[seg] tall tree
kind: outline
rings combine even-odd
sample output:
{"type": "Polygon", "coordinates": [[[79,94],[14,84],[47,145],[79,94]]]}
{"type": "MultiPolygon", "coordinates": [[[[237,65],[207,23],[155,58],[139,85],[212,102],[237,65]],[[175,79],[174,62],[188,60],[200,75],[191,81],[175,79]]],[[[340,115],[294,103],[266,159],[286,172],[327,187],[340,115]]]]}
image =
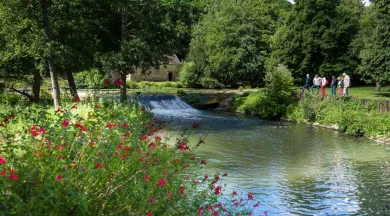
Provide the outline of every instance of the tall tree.
{"type": "Polygon", "coordinates": [[[361,63],[359,67],[359,72],[363,77],[365,79],[370,79],[376,83],[376,91],[380,91],[381,85],[390,81],[390,0],[375,0],[367,10],[361,22],[361,30],[358,38],[355,44],[361,48],[359,56],[361,60],[361,63]]]}
{"type": "Polygon", "coordinates": [[[226,85],[230,86],[240,84],[256,86],[261,82],[265,74],[264,63],[270,52],[269,42],[270,36],[274,33],[279,15],[278,12],[279,3],[276,1],[246,1],[225,0],[221,1],[211,1],[207,8],[207,12],[195,28],[193,34],[193,38],[190,48],[189,60],[194,62],[196,66],[195,72],[200,74],[199,78],[202,76],[214,78],[226,85]]]}
{"type": "Polygon", "coordinates": [[[304,77],[303,75],[307,73],[338,74],[345,72],[349,73],[354,71],[357,65],[356,60],[356,56],[351,56],[350,47],[351,42],[357,34],[359,21],[363,6],[361,0],[336,0],[332,1],[320,0],[297,0],[284,25],[279,28],[272,39],[272,53],[267,65],[273,67],[281,63],[286,65],[292,70],[294,77],[304,77]]]}
{"type": "Polygon", "coordinates": [[[183,28],[181,27],[191,25],[193,16],[181,11],[182,10],[186,11],[191,14],[194,13],[199,13],[197,7],[202,5],[200,0],[185,1],[167,0],[144,0],[140,1],[122,0],[117,0],[111,6],[111,12],[114,13],[112,22],[120,23],[120,26],[108,27],[113,37],[113,43],[117,46],[112,46],[102,57],[103,66],[108,71],[117,71],[120,75],[121,83],[121,101],[126,101],[127,97],[126,92],[126,75],[133,72],[138,68],[146,69],[161,63],[162,61],[166,61],[168,56],[183,50],[179,47],[182,41],[181,37],[189,27],[183,28]]]}

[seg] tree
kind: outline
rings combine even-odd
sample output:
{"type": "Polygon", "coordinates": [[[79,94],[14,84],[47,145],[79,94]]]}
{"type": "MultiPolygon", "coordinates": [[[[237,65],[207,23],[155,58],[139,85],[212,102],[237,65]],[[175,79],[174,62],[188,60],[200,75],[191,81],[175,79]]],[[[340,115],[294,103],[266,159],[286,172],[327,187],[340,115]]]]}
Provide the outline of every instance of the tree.
{"type": "Polygon", "coordinates": [[[366,11],[361,21],[361,29],[359,37],[355,43],[357,46],[361,45],[359,55],[361,62],[358,72],[366,79],[372,79],[376,84],[376,91],[380,91],[381,85],[390,81],[390,0],[376,0],[366,11]]]}
{"type": "Polygon", "coordinates": [[[337,0],[333,1],[317,0],[297,0],[284,25],[279,28],[272,39],[272,55],[267,63],[271,69],[280,63],[286,65],[293,73],[294,77],[304,77],[305,73],[338,74],[345,72],[351,73],[355,70],[357,63],[356,56],[351,55],[350,46],[351,42],[356,36],[358,29],[358,24],[362,11],[363,5],[360,0],[337,0]]]}
{"type": "Polygon", "coordinates": [[[120,23],[120,26],[114,26],[116,28],[106,27],[111,33],[114,46],[101,56],[102,64],[106,71],[117,71],[120,75],[121,83],[121,102],[126,101],[126,75],[140,68],[146,71],[150,66],[155,66],[166,61],[168,56],[177,53],[185,52],[181,46],[183,43],[182,39],[186,37],[189,27],[192,23],[193,17],[192,13],[196,14],[199,13],[197,7],[201,10],[201,1],[196,0],[190,1],[160,0],[144,1],[118,0],[111,5],[110,13],[112,13],[113,23],[120,23]]]}
{"type": "Polygon", "coordinates": [[[278,2],[274,1],[246,1],[225,0],[221,1],[211,1],[207,8],[207,14],[204,15],[199,23],[194,29],[188,60],[193,61],[196,66],[196,73],[200,74],[199,79],[203,76],[214,78],[228,86],[233,86],[239,84],[258,86],[263,79],[265,72],[264,63],[270,51],[269,46],[269,38],[274,33],[278,16],[278,2]]]}

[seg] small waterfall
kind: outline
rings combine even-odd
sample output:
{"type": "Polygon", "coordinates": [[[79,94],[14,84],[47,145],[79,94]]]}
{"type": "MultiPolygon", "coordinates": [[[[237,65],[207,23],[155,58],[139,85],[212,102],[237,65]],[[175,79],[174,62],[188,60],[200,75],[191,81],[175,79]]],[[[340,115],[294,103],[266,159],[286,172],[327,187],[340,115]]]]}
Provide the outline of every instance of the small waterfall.
{"type": "Polygon", "coordinates": [[[145,107],[149,109],[154,113],[158,115],[169,116],[176,116],[185,117],[202,114],[200,110],[195,109],[189,105],[180,98],[176,96],[170,96],[168,95],[164,96],[161,95],[157,96],[140,96],[136,98],[132,98],[131,100],[133,101],[137,101],[140,103],[145,107]]]}

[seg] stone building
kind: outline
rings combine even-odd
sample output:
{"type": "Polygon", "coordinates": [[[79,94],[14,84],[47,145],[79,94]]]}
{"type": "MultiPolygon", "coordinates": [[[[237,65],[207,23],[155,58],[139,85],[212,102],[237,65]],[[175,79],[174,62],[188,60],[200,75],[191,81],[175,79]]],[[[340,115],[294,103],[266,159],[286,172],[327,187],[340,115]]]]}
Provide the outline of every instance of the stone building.
{"type": "Polygon", "coordinates": [[[135,73],[127,75],[127,80],[136,81],[138,82],[143,81],[177,81],[180,69],[183,63],[180,61],[176,55],[172,55],[174,56],[169,57],[169,61],[168,64],[164,64],[157,67],[152,67],[148,69],[150,70],[145,71],[140,70],[142,69],[137,69],[135,73]]]}

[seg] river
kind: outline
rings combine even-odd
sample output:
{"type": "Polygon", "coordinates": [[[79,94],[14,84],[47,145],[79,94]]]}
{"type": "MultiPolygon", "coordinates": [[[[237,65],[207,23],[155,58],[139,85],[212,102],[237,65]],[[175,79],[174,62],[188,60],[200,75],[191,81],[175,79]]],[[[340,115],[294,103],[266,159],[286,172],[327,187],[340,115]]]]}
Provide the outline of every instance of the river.
{"type": "Polygon", "coordinates": [[[229,173],[228,177],[224,179],[227,191],[251,192],[260,203],[260,207],[256,209],[255,215],[262,214],[265,210],[270,215],[390,215],[390,149],[388,145],[379,144],[364,138],[355,138],[332,130],[285,122],[277,122],[265,121],[258,118],[232,114],[195,110],[176,97],[158,98],[147,98],[156,116],[167,121],[172,120],[169,124],[172,128],[180,130],[185,127],[190,128],[194,121],[199,122],[200,126],[194,132],[190,138],[194,141],[207,135],[206,142],[196,150],[200,157],[207,159],[207,164],[204,173],[229,173]]]}

